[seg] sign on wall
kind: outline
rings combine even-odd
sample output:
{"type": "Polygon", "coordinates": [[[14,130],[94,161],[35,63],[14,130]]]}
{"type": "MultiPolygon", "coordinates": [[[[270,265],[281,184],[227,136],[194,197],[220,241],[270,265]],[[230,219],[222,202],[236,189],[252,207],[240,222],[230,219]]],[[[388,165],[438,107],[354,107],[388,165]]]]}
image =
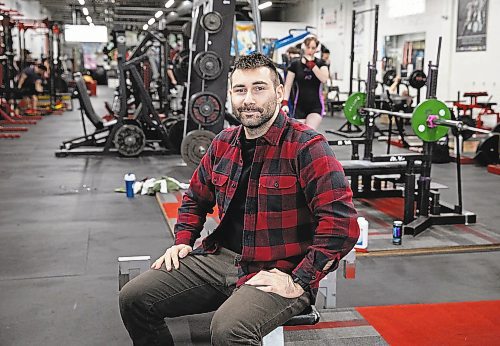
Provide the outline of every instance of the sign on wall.
{"type": "Polygon", "coordinates": [[[458,0],[457,34],[456,51],[485,51],[486,49],[487,26],[488,8],[488,0],[458,0]]]}

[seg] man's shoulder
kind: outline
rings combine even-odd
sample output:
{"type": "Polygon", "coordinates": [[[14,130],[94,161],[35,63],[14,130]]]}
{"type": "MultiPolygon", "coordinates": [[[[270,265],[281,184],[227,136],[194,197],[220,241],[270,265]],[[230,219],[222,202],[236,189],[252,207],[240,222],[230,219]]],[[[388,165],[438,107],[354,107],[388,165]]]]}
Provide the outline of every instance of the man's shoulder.
{"type": "Polygon", "coordinates": [[[238,133],[240,126],[235,126],[227,128],[226,128],[222,130],[219,134],[216,135],[215,139],[219,141],[230,141],[235,138],[235,137],[238,133]]]}
{"type": "Polygon", "coordinates": [[[285,140],[292,142],[297,143],[304,145],[315,139],[320,140],[325,138],[319,133],[305,124],[292,118],[288,118],[288,130],[285,135],[286,136],[285,140]]]}

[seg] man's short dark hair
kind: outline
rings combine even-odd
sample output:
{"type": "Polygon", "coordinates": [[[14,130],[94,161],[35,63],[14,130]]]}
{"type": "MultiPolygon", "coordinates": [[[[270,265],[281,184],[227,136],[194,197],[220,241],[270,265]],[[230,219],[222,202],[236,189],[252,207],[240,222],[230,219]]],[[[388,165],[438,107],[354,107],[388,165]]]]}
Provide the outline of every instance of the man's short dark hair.
{"type": "Polygon", "coordinates": [[[232,76],[237,69],[244,70],[254,69],[262,67],[266,67],[270,69],[273,83],[274,87],[276,87],[280,84],[280,77],[274,63],[271,59],[260,53],[252,53],[252,54],[240,57],[235,61],[233,70],[231,73],[230,80],[232,84],[232,76]]]}
{"type": "Polygon", "coordinates": [[[38,64],[37,67],[45,72],[47,71],[47,67],[46,66],[42,64],[38,64]]]}

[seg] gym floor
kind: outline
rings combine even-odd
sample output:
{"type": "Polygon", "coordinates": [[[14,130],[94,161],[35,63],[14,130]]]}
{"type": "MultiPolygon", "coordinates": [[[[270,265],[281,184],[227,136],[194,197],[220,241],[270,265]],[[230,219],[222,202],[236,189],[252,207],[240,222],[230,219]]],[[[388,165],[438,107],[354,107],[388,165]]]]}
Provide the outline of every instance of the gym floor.
{"type": "MultiPolygon", "coordinates": [[[[130,200],[112,190],[122,186],[124,173],[134,172],[138,178],[168,175],[183,181],[189,179],[190,173],[179,156],[154,156],[129,159],[111,156],[55,158],[54,153],[62,141],[82,135],[78,105],[75,101],[75,111],[46,117],[16,140],[0,141],[0,271],[0,340],[2,345],[131,345],[118,313],[118,256],[148,255],[157,258],[173,241],[155,198],[145,195],[130,200]]],[[[500,252],[486,252],[417,256],[358,258],[356,280],[338,280],[338,307],[492,300],[500,300],[500,252]]],[[[497,193],[500,176],[487,173],[484,167],[463,165],[465,209],[476,212],[479,222],[498,234],[499,198],[497,193]]],[[[456,201],[454,164],[433,165],[433,179],[450,187],[442,192],[442,199],[452,203],[456,201]]],[[[200,332],[208,330],[209,314],[203,316],[180,319],[172,322],[174,335],[181,344],[189,344],[186,325],[196,325],[200,332]]],[[[113,90],[99,86],[98,97],[91,98],[97,114],[105,114],[103,101],[112,99],[113,90]]],[[[321,130],[340,127],[343,122],[340,115],[324,118],[321,130]]],[[[335,148],[338,159],[349,159],[349,149],[335,148]]],[[[376,143],[375,152],[383,152],[384,144],[376,143]]]]}

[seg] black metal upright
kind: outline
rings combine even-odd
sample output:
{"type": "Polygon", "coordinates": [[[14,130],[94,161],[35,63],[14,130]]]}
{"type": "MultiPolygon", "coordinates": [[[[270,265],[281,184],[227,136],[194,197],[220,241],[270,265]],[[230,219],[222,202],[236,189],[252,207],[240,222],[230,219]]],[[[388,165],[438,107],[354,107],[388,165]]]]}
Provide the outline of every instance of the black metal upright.
{"type": "MultiPolygon", "coordinates": [[[[378,38],[378,17],[379,5],[375,5],[375,10],[374,42],[372,58],[371,62],[368,65],[367,88],[366,92],[367,92],[366,106],[369,108],[375,108],[375,90],[377,86],[376,78],[377,72],[376,65],[378,52],[377,48],[378,38]]],[[[365,124],[366,128],[364,152],[363,159],[369,160],[372,155],[372,145],[374,136],[375,128],[375,122],[374,124],[375,116],[368,112],[365,116],[365,124]]]]}
{"type": "Polygon", "coordinates": [[[352,12],[352,17],[351,38],[351,44],[350,49],[351,47],[350,56],[350,75],[349,92],[349,96],[352,95],[353,89],[353,83],[354,63],[354,56],[355,32],[356,16],[356,12],[354,9],[352,12]]]}

